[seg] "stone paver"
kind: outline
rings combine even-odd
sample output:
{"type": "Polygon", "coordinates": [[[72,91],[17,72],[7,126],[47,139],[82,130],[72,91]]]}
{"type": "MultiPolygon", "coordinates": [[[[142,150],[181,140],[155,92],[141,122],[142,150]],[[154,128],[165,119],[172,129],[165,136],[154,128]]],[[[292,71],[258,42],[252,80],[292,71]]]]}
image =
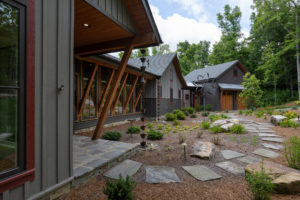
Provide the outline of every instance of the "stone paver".
{"type": "Polygon", "coordinates": [[[198,180],[203,181],[207,181],[211,180],[220,179],[221,177],[221,176],[213,171],[207,167],[203,165],[195,165],[193,166],[183,166],[182,168],[186,171],[192,176],[198,180]]]}
{"type": "Polygon", "coordinates": [[[235,151],[229,150],[222,150],[221,152],[224,158],[227,159],[231,159],[241,157],[246,155],[235,151]]]}
{"type": "Polygon", "coordinates": [[[259,162],[262,160],[259,158],[248,155],[247,156],[236,159],[238,160],[245,163],[249,164],[259,162]]]}
{"type": "Polygon", "coordinates": [[[259,137],[279,137],[279,136],[275,134],[263,133],[259,133],[259,137]]]}
{"type": "Polygon", "coordinates": [[[225,162],[216,163],[216,167],[217,166],[221,168],[226,171],[236,175],[241,174],[245,173],[244,172],[244,168],[243,167],[239,165],[229,161],[225,161],[225,162]]]}
{"type": "Polygon", "coordinates": [[[264,147],[276,150],[280,150],[284,148],[283,147],[282,145],[271,144],[267,143],[262,143],[262,144],[264,147]]]}
{"type": "Polygon", "coordinates": [[[266,137],[262,137],[264,138],[260,138],[264,141],[268,141],[272,142],[283,143],[284,141],[284,139],[282,138],[276,138],[266,137]]]}
{"type": "Polygon", "coordinates": [[[139,170],[142,165],[142,163],[130,160],[124,160],[124,161],[114,167],[104,174],[104,176],[114,179],[119,179],[120,174],[124,179],[128,174],[128,176],[132,176],[133,175],[139,170]]]}
{"type": "Polygon", "coordinates": [[[147,166],[145,167],[146,171],[146,182],[149,183],[165,183],[176,182],[180,182],[179,178],[178,177],[175,172],[175,169],[170,167],[162,166],[147,166]]]}
{"type": "Polygon", "coordinates": [[[261,133],[275,133],[275,131],[268,129],[270,130],[265,129],[264,130],[260,130],[261,133]]]}
{"type": "Polygon", "coordinates": [[[280,156],[278,153],[268,150],[260,148],[258,149],[257,149],[253,152],[254,154],[269,158],[276,158],[280,156]]]}

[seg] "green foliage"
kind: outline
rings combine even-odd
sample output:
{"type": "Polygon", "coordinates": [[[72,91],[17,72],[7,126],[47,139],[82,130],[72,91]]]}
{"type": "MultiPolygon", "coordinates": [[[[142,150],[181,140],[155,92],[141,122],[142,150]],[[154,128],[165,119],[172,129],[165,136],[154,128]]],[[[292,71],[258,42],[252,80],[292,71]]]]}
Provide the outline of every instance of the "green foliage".
{"type": "Polygon", "coordinates": [[[166,120],[168,121],[172,121],[176,120],[176,115],[171,113],[167,113],[166,116],[166,120]]]}
{"type": "Polygon", "coordinates": [[[195,114],[193,114],[189,117],[193,118],[197,118],[197,115],[195,114]]]}
{"type": "Polygon", "coordinates": [[[291,127],[295,129],[299,126],[300,126],[299,124],[292,120],[286,119],[284,120],[281,122],[280,121],[280,126],[282,127],[286,127],[285,128],[291,127]]]}
{"type": "Polygon", "coordinates": [[[211,111],[212,109],[212,105],[210,104],[206,104],[205,108],[206,106],[206,111],[211,111]]]}
{"type": "Polygon", "coordinates": [[[120,176],[119,180],[113,181],[107,181],[106,186],[103,190],[103,193],[108,196],[108,200],[133,200],[134,198],[133,189],[135,188],[136,184],[132,179],[131,181],[128,175],[127,175],[126,179],[123,179],[121,175],[120,176]]]}
{"type": "Polygon", "coordinates": [[[180,120],[185,120],[186,119],[186,115],[181,111],[180,111],[176,114],[176,118],[180,120]]]}
{"type": "Polygon", "coordinates": [[[242,143],[248,143],[248,137],[244,136],[243,136],[241,140],[242,143]]]}
{"type": "Polygon", "coordinates": [[[129,126],[127,130],[127,133],[132,134],[136,134],[141,132],[141,129],[139,127],[133,126],[129,126]]]}
{"type": "Polygon", "coordinates": [[[266,200],[270,199],[270,195],[274,190],[274,185],[272,181],[272,179],[266,172],[263,166],[263,160],[261,163],[261,169],[260,171],[256,171],[251,173],[247,172],[245,178],[249,185],[255,200],[266,200]]]}
{"type": "Polygon", "coordinates": [[[120,139],[122,135],[121,134],[121,133],[113,131],[107,131],[109,132],[105,132],[102,137],[103,139],[110,140],[114,140],[116,141],[120,139]]]}
{"type": "Polygon", "coordinates": [[[295,101],[295,104],[299,106],[300,106],[300,101],[295,101]]]}
{"type": "Polygon", "coordinates": [[[163,128],[163,124],[158,124],[157,126],[157,130],[162,130],[163,128]]]}
{"type": "MultiPolygon", "coordinates": [[[[275,99],[274,94],[275,94],[273,89],[264,89],[262,99],[261,98],[262,105],[266,106],[281,105],[287,102],[289,102],[294,100],[297,98],[296,94],[292,99],[291,95],[291,91],[288,89],[277,89],[276,92],[276,105],[275,103],[275,99]]],[[[296,93],[296,91],[293,92],[296,93]]]]}
{"type": "Polygon", "coordinates": [[[151,129],[147,131],[147,139],[152,140],[161,140],[163,137],[163,133],[159,132],[161,131],[156,131],[152,129],[151,129]]]}
{"type": "Polygon", "coordinates": [[[170,47],[169,44],[160,44],[162,45],[152,47],[152,54],[153,56],[158,55],[168,54],[171,53],[170,47]]]}
{"type": "Polygon", "coordinates": [[[193,107],[188,107],[187,110],[189,113],[189,114],[193,114],[195,110],[193,107]]]}
{"type": "Polygon", "coordinates": [[[284,153],[289,166],[289,167],[294,168],[300,170],[300,139],[296,136],[292,136],[294,137],[290,137],[290,139],[288,143],[285,143],[285,148],[284,153]]]}
{"type": "Polygon", "coordinates": [[[251,145],[256,146],[257,146],[258,142],[258,136],[253,136],[251,139],[251,145]]]}
{"type": "Polygon", "coordinates": [[[243,115],[243,110],[239,110],[238,113],[239,115],[243,115]]]}
{"type": "Polygon", "coordinates": [[[214,134],[219,133],[225,132],[224,131],[224,129],[218,126],[213,126],[209,128],[209,131],[214,134]]]}
{"type": "Polygon", "coordinates": [[[255,75],[251,75],[250,73],[246,73],[243,78],[243,81],[242,86],[247,89],[242,90],[242,91],[239,96],[243,99],[242,101],[244,105],[245,105],[248,107],[253,108],[254,106],[259,107],[263,92],[260,87],[260,80],[255,77],[255,75]]]}
{"type": "Polygon", "coordinates": [[[206,121],[202,121],[200,125],[202,129],[209,129],[210,125],[210,122],[206,121]]]}
{"type": "Polygon", "coordinates": [[[178,109],[174,109],[173,112],[174,115],[176,115],[180,112],[182,111],[178,109]]]}
{"type": "Polygon", "coordinates": [[[235,124],[230,128],[230,132],[232,133],[241,134],[246,133],[246,131],[245,127],[241,124],[235,124]]]}
{"type": "Polygon", "coordinates": [[[203,105],[197,105],[195,109],[197,110],[195,111],[199,111],[198,112],[203,110],[203,105]]]}
{"type": "Polygon", "coordinates": [[[204,117],[205,117],[209,116],[209,112],[207,111],[203,112],[200,114],[204,117]]]}
{"type": "Polygon", "coordinates": [[[292,119],[297,117],[297,113],[296,113],[292,111],[287,111],[289,112],[284,113],[284,116],[288,118],[288,119],[292,119]]]}
{"type": "Polygon", "coordinates": [[[254,113],[256,117],[260,118],[264,115],[264,111],[262,110],[258,110],[254,113]]]}
{"type": "Polygon", "coordinates": [[[250,115],[251,116],[253,112],[253,111],[249,109],[245,111],[245,115],[248,116],[250,115]]]}
{"type": "Polygon", "coordinates": [[[174,126],[180,126],[180,122],[178,120],[174,120],[173,123],[174,126]]]}
{"type": "Polygon", "coordinates": [[[209,118],[211,122],[213,122],[222,118],[221,117],[220,115],[216,115],[212,114],[213,115],[209,115],[209,118]]]}

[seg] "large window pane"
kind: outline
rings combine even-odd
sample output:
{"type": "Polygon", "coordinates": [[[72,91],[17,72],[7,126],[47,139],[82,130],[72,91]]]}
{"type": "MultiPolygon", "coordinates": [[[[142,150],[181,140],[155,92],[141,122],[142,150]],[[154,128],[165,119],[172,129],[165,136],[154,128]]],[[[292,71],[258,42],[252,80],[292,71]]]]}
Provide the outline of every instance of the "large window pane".
{"type": "Polygon", "coordinates": [[[6,85],[7,86],[18,86],[18,64],[19,50],[18,52],[19,46],[18,42],[19,30],[19,10],[1,1],[0,2],[0,86],[6,85]]]}
{"type": "Polygon", "coordinates": [[[18,94],[16,89],[0,89],[0,173],[7,170],[17,167],[17,142],[18,134],[17,136],[18,130],[18,94]]]}

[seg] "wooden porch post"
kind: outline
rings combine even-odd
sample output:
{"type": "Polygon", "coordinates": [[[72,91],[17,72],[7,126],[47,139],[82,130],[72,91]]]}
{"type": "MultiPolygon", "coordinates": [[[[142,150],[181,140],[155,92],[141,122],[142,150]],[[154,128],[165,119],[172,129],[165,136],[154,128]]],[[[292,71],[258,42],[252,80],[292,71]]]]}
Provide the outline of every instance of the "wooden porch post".
{"type": "Polygon", "coordinates": [[[110,107],[111,109],[112,102],[115,96],[115,94],[120,83],[122,77],[125,70],[133,48],[133,45],[131,44],[125,49],[124,54],[120,63],[120,65],[116,72],[115,78],[113,83],[111,86],[108,96],[106,100],[103,108],[100,114],[92,139],[94,140],[98,139],[101,135],[102,130],[104,125],[105,120],[108,114],[110,107]]]}

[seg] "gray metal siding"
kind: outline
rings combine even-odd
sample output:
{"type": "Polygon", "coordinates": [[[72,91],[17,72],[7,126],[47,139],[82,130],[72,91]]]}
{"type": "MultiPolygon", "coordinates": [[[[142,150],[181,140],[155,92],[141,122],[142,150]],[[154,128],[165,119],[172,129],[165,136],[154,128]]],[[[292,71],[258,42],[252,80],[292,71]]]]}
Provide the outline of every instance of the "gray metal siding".
{"type": "Polygon", "coordinates": [[[219,88],[217,84],[218,83],[207,83],[205,86],[205,100],[206,104],[211,104],[212,106],[212,110],[219,110],[221,109],[220,102],[220,95],[219,88]]]}
{"type": "Polygon", "coordinates": [[[181,105],[182,103],[180,99],[174,99],[172,104],[170,103],[170,99],[161,99],[160,102],[160,115],[166,114],[167,112],[171,112],[175,109],[181,109],[181,105]]]}
{"type": "Polygon", "coordinates": [[[170,97],[170,88],[173,88],[173,99],[179,99],[178,92],[179,89],[181,92],[182,85],[176,72],[175,67],[172,61],[165,71],[160,79],[160,83],[162,86],[162,98],[166,98],[169,99],[170,97]],[[174,70],[173,71],[173,81],[170,81],[170,78],[171,74],[170,69],[174,70]]]}
{"type": "Polygon", "coordinates": [[[156,81],[157,80],[149,80],[146,82],[145,89],[145,98],[156,98],[157,96],[156,81]]]}
{"type": "Polygon", "coordinates": [[[243,81],[243,77],[245,73],[241,70],[239,66],[236,66],[232,67],[227,71],[219,78],[218,78],[217,82],[220,83],[237,84],[241,84],[243,81]],[[238,72],[238,76],[234,78],[233,71],[235,67],[239,70],[236,71],[238,72]]]}
{"type": "Polygon", "coordinates": [[[93,4],[93,6],[98,8],[102,13],[115,21],[123,26],[127,29],[134,33],[136,32],[136,29],[134,23],[131,18],[126,6],[124,0],[85,0],[88,2],[93,4]]]}
{"type": "Polygon", "coordinates": [[[1,198],[4,200],[26,199],[72,176],[73,170],[72,171],[73,119],[73,110],[72,106],[73,98],[73,32],[74,10],[74,0],[35,0],[36,11],[35,44],[36,48],[35,59],[35,153],[35,178],[32,182],[28,182],[23,185],[4,193],[1,198]],[[58,86],[64,85],[64,90],[58,94],[58,86]]]}

